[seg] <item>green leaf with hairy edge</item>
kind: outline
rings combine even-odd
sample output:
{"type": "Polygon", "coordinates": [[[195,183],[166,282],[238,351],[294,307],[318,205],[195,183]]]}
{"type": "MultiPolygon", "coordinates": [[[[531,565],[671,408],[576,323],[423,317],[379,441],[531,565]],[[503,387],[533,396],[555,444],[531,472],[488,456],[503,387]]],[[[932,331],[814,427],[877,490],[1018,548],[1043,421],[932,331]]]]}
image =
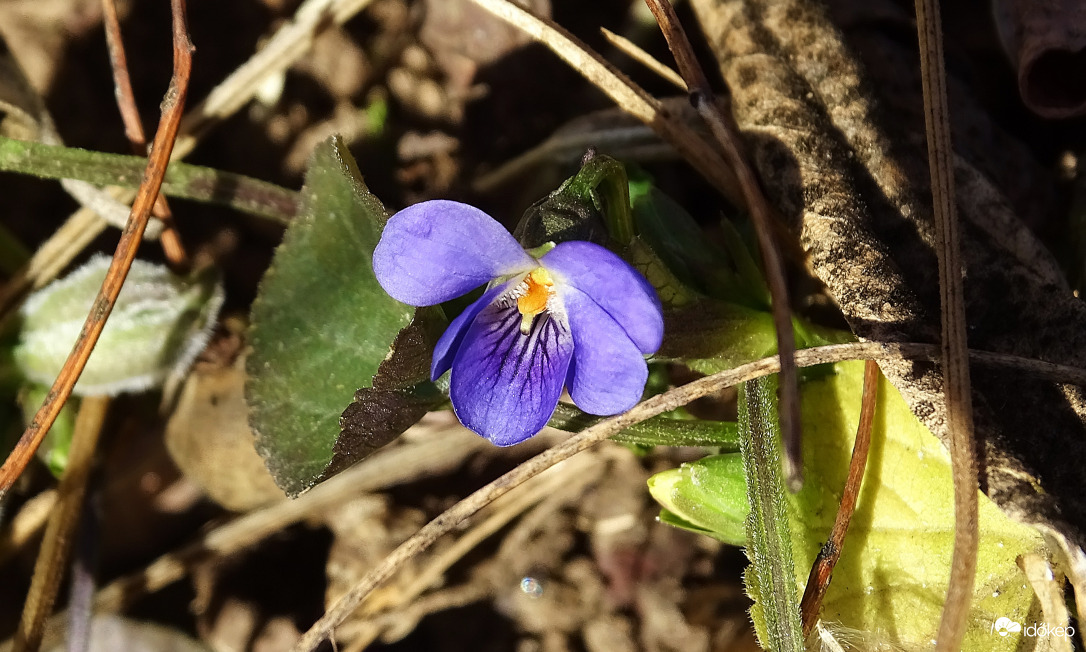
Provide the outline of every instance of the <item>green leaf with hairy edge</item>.
{"type": "MultiPolygon", "coordinates": [[[[857,508],[820,615],[829,635],[861,649],[930,650],[945,594],[953,539],[953,505],[949,455],[938,440],[917,421],[895,388],[881,378],[870,456],[857,508]]],[[[851,455],[862,390],[863,362],[833,364],[832,370],[802,385],[805,487],[794,497],[777,488],[788,523],[797,592],[806,581],[808,573],[832,526],[851,455]]],[[[1026,552],[1043,552],[1043,542],[1037,532],[1008,518],[981,493],[979,565],[972,612],[962,650],[976,652],[1048,649],[1043,638],[1024,636],[1022,631],[994,631],[994,623],[1002,617],[1025,626],[1044,622],[1027,580],[1015,560],[1026,552]]],[[[709,482],[713,474],[703,469],[703,478],[696,483],[685,477],[689,469],[717,458],[711,457],[654,476],[650,481],[651,493],[665,508],[660,520],[723,540],[736,514],[734,501],[722,501],[706,488],[732,480],[728,472],[709,482]]],[[[751,614],[761,641],[767,641],[766,611],[756,566],[773,564],[770,553],[749,552],[756,562],[747,572],[748,590],[756,602],[751,614]]],[[[776,469],[780,459],[772,456],[768,468],[776,469]]],[[[772,395],[763,390],[760,395],[771,400],[772,395]]]]}
{"type": "MultiPolygon", "coordinates": [[[[914,416],[896,389],[882,378],[867,468],[855,513],[820,614],[831,630],[848,632],[843,638],[864,641],[872,648],[883,642],[907,651],[931,649],[946,592],[954,531],[953,494],[949,454],[939,441],[914,416]]],[[[851,455],[859,413],[864,362],[857,361],[835,364],[836,373],[804,384],[801,389],[803,415],[805,486],[797,495],[788,495],[788,511],[792,526],[797,585],[805,584],[809,569],[832,526],[851,455]]],[[[1015,561],[1019,554],[1043,549],[1043,541],[1036,530],[1010,520],[981,492],[979,510],[980,544],[972,609],[962,649],[969,652],[1031,651],[1044,642],[1013,631],[1004,637],[992,631],[992,624],[1001,617],[1026,625],[1042,621],[1027,579],[1015,561]]]]}
{"type": "MultiPolygon", "coordinates": [[[[75,395],[114,395],[131,392],[142,392],[162,385],[169,377],[182,374],[206,345],[225,297],[216,271],[209,268],[190,276],[178,276],[162,265],[136,259],[132,264],[109,319],[73,391],[75,395]]],[[[27,380],[47,386],[52,383],[66,363],[69,343],[76,340],[111,264],[109,257],[97,253],[75,271],[32,294],[21,307],[19,342],[14,351],[14,360],[27,380]]]]}
{"type": "Polygon", "coordinates": [[[250,420],[257,437],[257,446],[280,487],[293,496],[318,482],[333,456],[333,447],[340,432],[339,417],[359,388],[368,386],[398,333],[411,321],[414,309],[389,297],[379,286],[372,270],[371,257],[388,215],[379,201],[369,192],[341,138],[334,137],[317,147],[307,173],[300,216],[290,225],[261,284],[252,310],[250,339],[253,350],[247,361],[250,420]]]}
{"type": "Polygon", "coordinates": [[[665,508],[661,515],[661,520],[670,524],[706,534],[731,545],[740,546],[746,544],[746,523],[750,510],[741,455],[732,453],[707,457],[654,475],[648,479],[649,493],[665,508]]]}
{"type": "Polygon", "coordinates": [[[353,401],[343,412],[340,418],[340,434],[333,447],[334,455],[321,478],[328,477],[359,461],[395,440],[429,411],[437,408],[449,400],[429,378],[434,346],[449,323],[440,306],[418,307],[410,324],[399,332],[391,347],[391,351],[381,363],[369,387],[360,388],[356,393],[353,401]]]}

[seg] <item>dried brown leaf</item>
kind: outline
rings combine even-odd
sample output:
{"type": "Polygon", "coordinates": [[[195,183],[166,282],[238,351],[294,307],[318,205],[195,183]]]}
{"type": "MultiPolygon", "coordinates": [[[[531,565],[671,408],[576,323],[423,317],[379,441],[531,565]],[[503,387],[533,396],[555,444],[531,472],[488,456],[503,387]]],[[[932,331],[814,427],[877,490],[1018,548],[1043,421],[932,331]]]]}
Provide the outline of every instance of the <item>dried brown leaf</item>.
{"type": "Polygon", "coordinates": [[[222,367],[209,364],[197,365],[184,383],[175,408],[166,425],[164,438],[166,446],[178,467],[220,505],[234,511],[248,511],[284,498],[254,447],[254,436],[248,424],[248,409],[244,396],[244,358],[240,357],[230,366],[222,367]]]}

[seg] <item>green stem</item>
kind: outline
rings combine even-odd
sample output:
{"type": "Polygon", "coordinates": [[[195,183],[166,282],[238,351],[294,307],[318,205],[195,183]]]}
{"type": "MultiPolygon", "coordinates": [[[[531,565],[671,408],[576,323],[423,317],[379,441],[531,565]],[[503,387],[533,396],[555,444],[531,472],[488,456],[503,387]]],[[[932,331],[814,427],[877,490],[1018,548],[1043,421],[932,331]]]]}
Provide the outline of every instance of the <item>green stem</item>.
{"type": "Polygon", "coordinates": [[[781,442],[777,417],[777,376],[772,376],[746,382],[739,388],[739,419],[740,445],[747,481],[747,489],[751,510],[748,532],[747,554],[752,563],[747,578],[756,601],[755,609],[760,609],[765,625],[766,640],[761,643],[778,652],[802,652],[804,648],[799,608],[799,598],[792,556],[792,539],[785,509],[784,489],[781,474],[781,442]]]}
{"type": "MultiPolygon", "coordinates": [[[[721,452],[737,452],[739,448],[738,425],[733,422],[693,420],[681,420],[658,416],[631,426],[610,438],[615,441],[628,444],[651,446],[695,446],[718,447],[721,452]]],[[[565,431],[578,432],[605,419],[589,415],[568,404],[560,402],[548,425],[565,431]]]]}
{"type": "MultiPolygon", "coordinates": [[[[141,157],[105,153],[17,140],[0,136],[0,171],[14,172],[52,179],[77,179],[100,185],[111,185],[133,188],[139,187],[147,160],[141,157]]],[[[165,195],[229,206],[237,210],[286,224],[296,214],[298,193],[257,179],[204,167],[174,162],[169,165],[161,190],[165,195]]]]}

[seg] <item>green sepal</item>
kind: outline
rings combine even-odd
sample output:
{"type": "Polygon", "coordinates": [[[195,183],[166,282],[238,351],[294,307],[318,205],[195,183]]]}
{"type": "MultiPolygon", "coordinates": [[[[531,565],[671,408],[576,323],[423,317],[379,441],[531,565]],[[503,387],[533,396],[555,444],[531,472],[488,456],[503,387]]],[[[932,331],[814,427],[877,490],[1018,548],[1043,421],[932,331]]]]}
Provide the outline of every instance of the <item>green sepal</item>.
{"type": "Polygon", "coordinates": [[[340,434],[333,446],[334,455],[321,477],[328,477],[368,456],[396,439],[426,413],[447,403],[447,395],[429,378],[434,346],[448,324],[440,307],[418,307],[410,324],[402,329],[392,344],[391,351],[381,363],[369,386],[358,389],[352,402],[340,416],[340,434]]]}

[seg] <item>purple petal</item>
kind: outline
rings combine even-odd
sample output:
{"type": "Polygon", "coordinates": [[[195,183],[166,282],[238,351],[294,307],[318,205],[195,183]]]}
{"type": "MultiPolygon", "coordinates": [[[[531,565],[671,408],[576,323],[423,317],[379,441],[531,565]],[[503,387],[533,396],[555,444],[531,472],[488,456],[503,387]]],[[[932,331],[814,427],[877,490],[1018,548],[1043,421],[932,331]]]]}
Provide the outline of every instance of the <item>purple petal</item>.
{"type": "Polygon", "coordinates": [[[434,200],[413,205],[393,215],[388,221],[373,255],[373,266],[379,284],[395,299],[414,306],[434,305],[461,295],[500,276],[530,269],[536,265],[504,227],[481,210],[466,204],[444,200],[434,200]]]}
{"type": "Polygon", "coordinates": [[[465,334],[452,366],[450,394],[454,409],[461,423],[499,446],[514,445],[535,434],[544,427],[555,409],[563,387],[573,350],[573,343],[566,321],[548,313],[537,316],[528,335],[520,333],[521,315],[514,300],[500,299],[485,308],[478,314],[465,334]]]}
{"type": "Polygon", "coordinates": [[[615,320],[584,293],[572,288],[563,288],[562,299],[565,305],[575,348],[567,383],[571,398],[579,408],[591,414],[610,415],[621,413],[633,407],[641,398],[648,375],[647,365],[641,352],[615,320]]]}
{"type": "Polygon", "coordinates": [[[450,369],[457,351],[460,347],[467,330],[477,315],[498,296],[511,285],[512,281],[489,289],[478,299],[461,312],[450,324],[435,346],[431,369],[431,380],[435,380],[450,369]]]}
{"type": "Polygon", "coordinates": [[[615,254],[597,244],[581,241],[572,241],[559,244],[539,260],[545,268],[558,274],[563,282],[581,291],[614,319],[642,353],[654,353],[660,346],[663,335],[663,322],[661,305],[652,287],[640,273],[615,254]]]}

